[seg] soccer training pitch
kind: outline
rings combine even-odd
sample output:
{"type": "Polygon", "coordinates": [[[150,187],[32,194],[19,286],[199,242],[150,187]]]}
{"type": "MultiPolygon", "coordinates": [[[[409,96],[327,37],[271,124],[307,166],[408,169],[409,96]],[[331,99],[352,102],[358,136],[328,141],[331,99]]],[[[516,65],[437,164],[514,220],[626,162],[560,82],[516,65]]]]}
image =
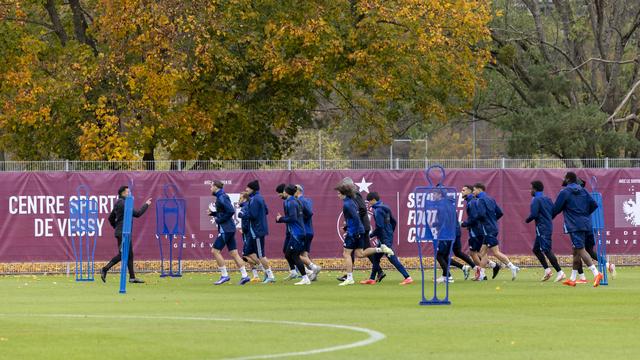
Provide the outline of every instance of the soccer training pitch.
{"type": "MultiPolygon", "coordinates": [[[[398,285],[401,279],[397,273],[391,273],[380,285],[337,287],[336,272],[323,272],[313,285],[300,287],[280,280],[274,285],[253,284],[212,286],[219,274],[187,274],[181,279],[160,278],[155,274],[145,274],[146,285],[128,286],[128,295],[118,295],[118,276],[110,275],[107,283],[76,283],[70,276],[0,276],[0,359],[233,359],[286,358],[325,359],[622,359],[636,358],[640,352],[640,268],[619,268],[618,275],[609,285],[595,289],[589,284],[571,288],[550,282],[540,283],[541,269],[524,269],[514,283],[506,273],[486,282],[463,281],[461,272],[454,272],[457,282],[451,285],[452,306],[418,307],[420,282],[404,287],[398,285]]],[[[366,278],[360,271],[354,275],[359,280],[366,278]]],[[[413,279],[419,279],[419,271],[412,270],[413,279]]],[[[234,273],[232,281],[240,280],[234,273]]]]}

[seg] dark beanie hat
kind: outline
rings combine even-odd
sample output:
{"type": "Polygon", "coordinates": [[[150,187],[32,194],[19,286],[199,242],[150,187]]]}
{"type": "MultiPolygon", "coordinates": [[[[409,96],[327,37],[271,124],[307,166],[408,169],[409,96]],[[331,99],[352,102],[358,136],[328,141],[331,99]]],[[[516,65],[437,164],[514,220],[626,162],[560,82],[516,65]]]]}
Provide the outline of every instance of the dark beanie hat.
{"type": "Polygon", "coordinates": [[[295,195],[296,191],[297,191],[297,187],[295,185],[291,184],[287,185],[284,191],[291,196],[295,195]]]}
{"type": "Polygon", "coordinates": [[[283,193],[286,186],[284,183],[282,183],[277,186],[275,190],[276,190],[276,192],[280,194],[281,193],[283,193]]]}
{"type": "Polygon", "coordinates": [[[255,180],[248,183],[247,187],[253,190],[254,191],[259,191],[260,189],[259,181],[257,180],[255,180]]]}

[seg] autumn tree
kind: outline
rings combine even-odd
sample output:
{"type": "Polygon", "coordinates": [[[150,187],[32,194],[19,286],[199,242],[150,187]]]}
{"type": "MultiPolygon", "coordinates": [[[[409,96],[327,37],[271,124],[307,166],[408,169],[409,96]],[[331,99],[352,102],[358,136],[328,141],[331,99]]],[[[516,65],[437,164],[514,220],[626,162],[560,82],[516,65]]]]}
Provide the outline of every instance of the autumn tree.
{"type": "Polygon", "coordinates": [[[316,126],[320,116],[322,128],[345,124],[353,129],[352,148],[365,149],[386,142],[420,124],[444,122],[467,107],[487,63],[490,13],[488,1],[467,0],[343,1],[243,0],[185,1],[103,0],[87,1],[10,1],[1,5],[0,22],[12,35],[1,46],[16,61],[0,71],[4,107],[0,116],[2,143],[19,159],[71,158],[115,160],[140,158],[152,161],[159,146],[175,159],[279,158],[295,147],[299,130],[316,126]],[[50,144],[37,153],[23,141],[28,133],[36,144],[50,144]]]}

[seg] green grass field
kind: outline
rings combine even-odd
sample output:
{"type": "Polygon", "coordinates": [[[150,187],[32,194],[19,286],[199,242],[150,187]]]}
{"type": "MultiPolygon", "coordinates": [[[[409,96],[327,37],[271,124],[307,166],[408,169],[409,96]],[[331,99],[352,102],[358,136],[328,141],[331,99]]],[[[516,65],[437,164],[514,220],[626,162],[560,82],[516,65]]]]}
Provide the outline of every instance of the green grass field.
{"type": "MultiPolygon", "coordinates": [[[[397,285],[401,278],[395,272],[379,285],[337,287],[336,273],[324,272],[314,285],[300,288],[283,281],[267,286],[259,284],[212,286],[218,274],[187,274],[183,279],[161,279],[155,274],[142,275],[148,283],[138,286],[130,286],[128,295],[118,295],[118,276],[110,275],[107,283],[76,283],[70,278],[59,276],[0,276],[0,359],[196,359],[265,358],[269,355],[332,348],[364,341],[364,346],[288,358],[325,359],[463,359],[477,358],[500,359],[637,359],[640,351],[640,268],[620,268],[616,279],[607,287],[593,288],[589,285],[570,288],[553,283],[539,283],[540,269],[524,269],[518,281],[512,282],[507,274],[501,274],[496,280],[481,283],[459,281],[451,285],[452,307],[418,307],[420,284],[403,287],[397,285]],[[307,323],[342,325],[369,329],[384,334],[384,339],[367,344],[372,334],[345,328],[311,326],[307,323]]],[[[363,272],[355,274],[358,280],[364,277],[363,272]]]]}

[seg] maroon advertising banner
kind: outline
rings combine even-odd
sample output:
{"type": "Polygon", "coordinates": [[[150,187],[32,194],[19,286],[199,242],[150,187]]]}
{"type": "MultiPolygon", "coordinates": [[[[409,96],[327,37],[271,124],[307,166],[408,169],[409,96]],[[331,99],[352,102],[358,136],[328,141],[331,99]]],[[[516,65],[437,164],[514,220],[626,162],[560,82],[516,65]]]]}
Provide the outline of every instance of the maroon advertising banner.
{"type": "MultiPolygon", "coordinates": [[[[282,211],[282,203],[274,190],[279,183],[303,184],[307,196],[313,200],[315,236],[311,255],[317,258],[340,257],[342,250],[341,227],[341,202],[333,189],[342,178],[351,176],[363,196],[375,190],[394,212],[399,224],[395,237],[395,249],[402,256],[416,256],[417,249],[414,239],[414,225],[418,219],[415,212],[414,187],[427,185],[424,172],[379,170],[359,171],[255,171],[177,172],[58,172],[0,173],[0,235],[0,262],[69,261],[73,259],[69,223],[69,201],[74,199],[78,185],[87,185],[99,207],[98,237],[95,260],[107,260],[117,252],[116,239],[107,218],[117,197],[117,187],[133,182],[136,208],[149,198],[162,199],[165,184],[174,184],[186,202],[186,230],[183,251],[184,259],[210,259],[212,243],[217,235],[216,226],[204,212],[213,201],[209,188],[212,181],[217,179],[224,182],[226,191],[234,203],[251,180],[258,179],[269,210],[269,234],[267,238],[267,256],[280,259],[285,225],[275,223],[275,216],[282,211]]],[[[500,239],[503,252],[516,255],[529,254],[534,238],[534,225],[523,223],[528,214],[531,197],[529,189],[531,180],[544,181],[546,194],[554,200],[560,188],[565,170],[530,169],[482,170],[448,170],[445,185],[460,188],[463,184],[485,183],[489,194],[494,196],[506,214],[500,222],[500,239]]],[[[593,176],[597,177],[598,190],[603,194],[607,242],[609,254],[640,254],[637,240],[640,224],[640,169],[579,169],[576,173],[588,182],[593,176]]],[[[134,219],[133,232],[134,253],[137,259],[152,260],[160,258],[156,233],[156,208],[154,203],[144,216],[134,219]]],[[[570,253],[570,240],[562,232],[562,214],[555,221],[554,250],[561,255],[570,253]]],[[[457,206],[462,220],[464,203],[460,197],[457,206]]],[[[466,244],[467,234],[464,230],[462,242],[466,244]]],[[[237,233],[236,239],[239,243],[242,237],[237,233]]]]}

